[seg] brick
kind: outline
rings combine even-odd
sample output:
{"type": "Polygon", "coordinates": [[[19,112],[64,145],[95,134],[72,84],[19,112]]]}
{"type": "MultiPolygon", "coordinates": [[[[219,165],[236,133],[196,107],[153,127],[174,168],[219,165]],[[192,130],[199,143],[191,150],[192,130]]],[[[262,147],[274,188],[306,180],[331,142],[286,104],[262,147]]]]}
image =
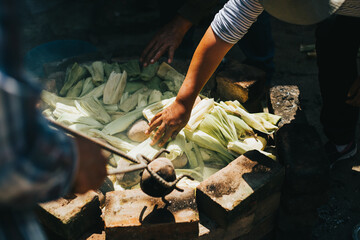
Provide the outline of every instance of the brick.
{"type": "Polygon", "coordinates": [[[255,225],[254,225],[252,229],[248,234],[236,238],[234,239],[241,240],[258,240],[263,239],[268,236],[270,235],[270,238],[270,239],[274,239],[271,236],[274,235],[270,233],[273,233],[275,231],[276,219],[277,215],[278,214],[274,213],[269,216],[263,219],[255,225]]]}
{"type": "Polygon", "coordinates": [[[74,195],[70,197],[57,199],[59,200],[41,204],[40,203],[37,209],[37,214],[42,224],[50,231],[66,239],[77,239],[93,227],[102,224],[100,205],[98,196],[94,191],[90,191],[82,195],[74,195]]]}
{"type": "Polygon", "coordinates": [[[264,95],[265,91],[266,74],[261,70],[252,66],[242,64],[235,60],[229,59],[222,68],[216,75],[217,89],[217,93],[222,100],[237,100],[246,105],[245,107],[250,111],[252,106],[254,102],[259,102],[260,98],[264,95]]]}
{"type": "Polygon", "coordinates": [[[196,196],[199,210],[204,213],[221,226],[225,227],[229,225],[241,216],[251,215],[251,211],[255,211],[257,202],[276,192],[280,191],[284,175],[284,170],[281,165],[257,151],[249,151],[232,162],[227,166],[204,181],[198,186],[196,196]]]}
{"type": "Polygon", "coordinates": [[[307,124],[297,123],[293,123],[285,125],[278,130],[276,134],[276,144],[279,161],[285,166],[285,173],[284,190],[290,194],[294,195],[309,194],[316,194],[327,190],[328,186],[329,164],[324,154],[321,139],[315,128],[307,124]]]}
{"type": "Polygon", "coordinates": [[[106,235],[104,231],[100,234],[99,233],[95,233],[93,234],[89,237],[85,239],[87,240],[104,240],[106,239],[106,235]]]}
{"type": "Polygon", "coordinates": [[[198,229],[199,217],[195,197],[195,190],[190,188],[185,188],[183,192],[174,191],[165,198],[171,203],[166,207],[164,202],[159,198],[154,198],[145,194],[139,189],[110,192],[106,194],[106,200],[104,217],[105,225],[106,239],[137,239],[141,240],[146,239],[193,239],[198,236],[199,228],[198,229]]]}

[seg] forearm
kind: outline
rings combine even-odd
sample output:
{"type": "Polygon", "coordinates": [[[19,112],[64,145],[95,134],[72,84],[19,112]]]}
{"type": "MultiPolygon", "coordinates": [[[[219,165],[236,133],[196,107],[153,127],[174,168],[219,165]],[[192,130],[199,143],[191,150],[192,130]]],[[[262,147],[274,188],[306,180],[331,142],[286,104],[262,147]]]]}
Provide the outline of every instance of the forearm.
{"type": "Polygon", "coordinates": [[[216,69],[227,52],[232,48],[233,44],[228,43],[222,40],[216,36],[211,27],[209,27],[206,32],[199,44],[194,54],[189,67],[185,80],[181,87],[177,96],[177,101],[182,102],[190,110],[196,98],[204,86],[216,69]]]}

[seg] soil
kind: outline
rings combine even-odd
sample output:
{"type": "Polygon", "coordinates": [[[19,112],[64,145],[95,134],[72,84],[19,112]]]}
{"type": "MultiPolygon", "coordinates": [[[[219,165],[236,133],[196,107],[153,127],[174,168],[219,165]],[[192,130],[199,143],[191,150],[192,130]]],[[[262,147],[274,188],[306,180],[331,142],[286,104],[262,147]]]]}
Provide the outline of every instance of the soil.
{"type": "MultiPolygon", "coordinates": [[[[95,45],[102,52],[105,57],[116,55],[124,57],[139,57],[146,44],[152,37],[162,23],[158,20],[159,14],[155,1],[136,0],[106,1],[100,6],[96,5],[91,10],[89,1],[82,0],[71,3],[74,14],[67,14],[67,18],[60,17],[56,10],[52,10],[50,18],[43,13],[32,16],[32,20],[27,22],[25,29],[25,39],[31,39],[25,43],[25,51],[41,43],[59,38],[71,37],[88,41],[95,45]],[[83,4],[86,8],[82,8],[83,4]]],[[[299,50],[301,44],[313,44],[315,40],[314,34],[315,26],[298,26],[285,23],[272,18],[272,31],[276,47],[275,56],[276,71],[272,80],[272,85],[296,85],[300,90],[300,103],[309,123],[316,128],[324,144],[326,140],[319,121],[321,100],[317,78],[316,58],[310,57],[299,50]]],[[[360,223],[360,157],[358,153],[354,158],[343,161],[334,167],[330,175],[330,181],[329,202],[318,209],[320,221],[313,230],[314,239],[351,239],[352,230],[355,224],[360,223]]],[[[211,21],[212,16],[210,16],[198,25],[194,32],[193,43],[187,41],[175,54],[175,58],[190,60],[195,47],[211,21]]],[[[234,57],[240,60],[245,58],[242,53],[236,46],[229,52],[228,57],[234,57]]]]}

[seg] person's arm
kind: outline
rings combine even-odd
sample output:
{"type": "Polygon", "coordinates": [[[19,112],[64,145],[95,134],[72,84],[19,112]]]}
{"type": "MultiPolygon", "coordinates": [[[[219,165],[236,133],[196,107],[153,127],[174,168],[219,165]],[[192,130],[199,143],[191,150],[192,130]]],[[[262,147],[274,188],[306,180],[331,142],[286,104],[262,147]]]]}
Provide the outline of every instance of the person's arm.
{"type": "Polygon", "coordinates": [[[185,35],[192,26],[198,24],[205,16],[209,14],[211,10],[215,5],[218,0],[188,0],[178,11],[175,17],[168,23],[158,31],[152,39],[146,46],[141,55],[140,60],[145,67],[149,64],[155,63],[164,53],[168,52],[168,58],[167,62],[170,64],[173,60],[175,52],[181,43],[185,35]]]}
{"type": "Polygon", "coordinates": [[[189,119],[192,107],[199,93],[205,84],[214,72],[222,59],[231,48],[233,45],[222,40],[215,35],[211,27],[209,27],[196,50],[193,57],[187,74],[174,103],[163,111],[156,115],[149,124],[148,134],[158,127],[158,128],[155,134],[154,133],[152,144],[156,144],[161,139],[158,146],[163,146],[170,137],[175,136],[185,126],[189,119]]]}
{"type": "Polygon", "coordinates": [[[167,62],[170,64],[173,60],[175,51],[181,43],[186,33],[191,27],[193,23],[180,15],[176,15],[173,19],[157,32],[150,42],[147,45],[143,51],[140,58],[140,62],[142,62],[144,66],[155,63],[165,52],[168,52],[168,58],[167,62]]]}
{"type": "Polygon", "coordinates": [[[152,145],[159,142],[159,146],[163,146],[170,137],[175,137],[177,134],[188,122],[195,99],[218,66],[225,55],[238,40],[245,34],[257,17],[263,10],[258,0],[230,0],[217,15],[200,42],[192,58],[187,74],[174,103],[155,116],[149,124],[148,134],[157,129],[153,137],[152,145]]]}

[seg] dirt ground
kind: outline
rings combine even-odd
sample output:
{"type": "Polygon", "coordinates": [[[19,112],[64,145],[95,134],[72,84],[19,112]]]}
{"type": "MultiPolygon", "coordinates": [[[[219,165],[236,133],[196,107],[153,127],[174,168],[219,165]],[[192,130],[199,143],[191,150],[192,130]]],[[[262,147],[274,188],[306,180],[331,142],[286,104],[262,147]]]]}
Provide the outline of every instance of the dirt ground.
{"type": "MultiPolygon", "coordinates": [[[[272,23],[274,40],[276,45],[276,52],[275,57],[276,71],[272,85],[295,85],[299,87],[301,94],[301,106],[310,124],[315,126],[322,139],[325,144],[326,139],[322,131],[319,119],[320,114],[321,100],[317,78],[317,74],[316,59],[311,59],[299,51],[300,44],[310,44],[315,42],[314,34],[315,26],[297,26],[289,24],[273,19],[272,23]]],[[[329,202],[318,209],[320,220],[319,224],[314,229],[313,234],[315,239],[351,239],[352,230],[354,226],[360,222],[360,194],[359,153],[353,158],[345,161],[336,165],[330,173],[330,179],[329,202]]]]}
{"type": "MultiPolygon", "coordinates": [[[[27,26],[26,31],[29,40],[25,46],[25,51],[38,44],[60,37],[69,37],[71,33],[70,29],[77,29],[72,37],[89,41],[101,50],[106,57],[115,53],[125,57],[138,57],[145,45],[151,38],[160,25],[157,19],[158,15],[154,1],[139,0],[135,1],[126,0],[118,1],[106,1],[109,5],[96,6],[96,13],[80,6],[84,5],[89,6],[88,1],[82,0],[73,3],[69,11],[75,11],[76,14],[69,13],[65,19],[57,14],[53,14],[54,19],[61,22],[61,26],[49,24],[49,19],[40,14],[27,26]],[[88,27],[96,24],[96,30],[89,31],[88,27]],[[43,24],[40,28],[37,23],[43,24]],[[114,25],[109,25],[110,21],[114,25]]],[[[300,44],[311,44],[315,42],[314,34],[315,26],[299,26],[287,24],[272,18],[272,29],[276,46],[275,59],[276,71],[272,81],[272,85],[297,85],[301,92],[301,106],[307,117],[309,123],[316,128],[325,144],[326,139],[322,132],[319,120],[321,101],[317,79],[317,73],[316,60],[299,51],[300,44]]],[[[329,202],[318,209],[320,220],[319,224],[314,228],[314,239],[351,239],[352,229],[360,220],[360,165],[360,157],[358,153],[355,158],[347,160],[335,166],[330,175],[330,181],[329,202]]],[[[209,24],[210,18],[195,29],[194,40],[195,47],[209,24]]],[[[174,57],[190,59],[193,51],[193,47],[183,51],[177,51],[174,57]]],[[[228,54],[240,60],[244,57],[238,48],[234,47],[228,54]]]]}

